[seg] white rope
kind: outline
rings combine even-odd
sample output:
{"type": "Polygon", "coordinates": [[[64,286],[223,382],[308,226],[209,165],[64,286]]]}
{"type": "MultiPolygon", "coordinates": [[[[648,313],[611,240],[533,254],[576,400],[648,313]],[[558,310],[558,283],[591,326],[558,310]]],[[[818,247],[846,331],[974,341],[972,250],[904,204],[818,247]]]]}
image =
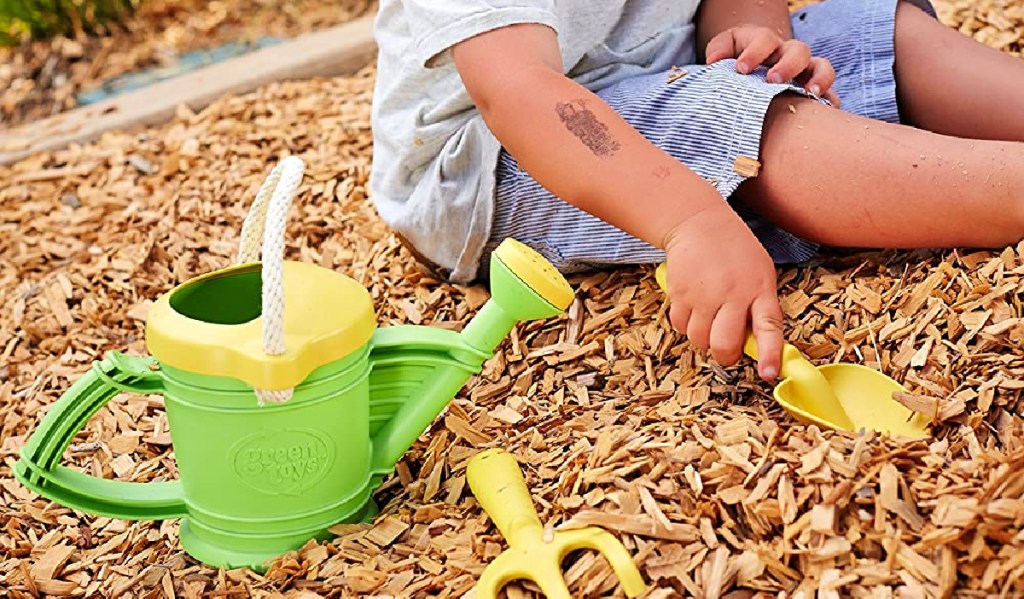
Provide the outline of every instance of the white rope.
{"type": "MultiPolygon", "coordinates": [[[[237,263],[254,262],[262,252],[262,340],[265,353],[278,356],[286,351],[284,335],[284,294],[283,271],[285,236],[288,212],[304,172],[304,164],[301,159],[293,156],[284,159],[273,169],[260,188],[243,225],[237,263]]],[[[286,402],[292,397],[293,388],[281,390],[255,389],[260,405],[270,402],[286,402]]]]}

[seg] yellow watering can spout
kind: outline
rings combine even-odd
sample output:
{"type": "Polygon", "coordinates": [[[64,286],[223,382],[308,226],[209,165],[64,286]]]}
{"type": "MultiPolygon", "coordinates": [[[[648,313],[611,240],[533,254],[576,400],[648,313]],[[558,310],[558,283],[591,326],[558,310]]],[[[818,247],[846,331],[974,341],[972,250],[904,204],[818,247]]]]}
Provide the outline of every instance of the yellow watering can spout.
{"type": "MultiPolygon", "coordinates": [[[[899,383],[881,373],[857,364],[833,364],[816,367],[802,356],[795,347],[787,343],[783,348],[781,359],[780,381],[773,391],[774,399],[796,418],[805,423],[813,422],[823,427],[854,432],[863,429],[887,434],[918,438],[928,436],[928,421],[923,415],[915,413],[893,399],[893,393],[905,390],[899,383]]],[[[744,346],[744,353],[754,359],[759,359],[756,338],[749,331],[744,346]]],[[[656,269],[656,279],[662,290],[667,290],[665,263],[656,269]]]]}

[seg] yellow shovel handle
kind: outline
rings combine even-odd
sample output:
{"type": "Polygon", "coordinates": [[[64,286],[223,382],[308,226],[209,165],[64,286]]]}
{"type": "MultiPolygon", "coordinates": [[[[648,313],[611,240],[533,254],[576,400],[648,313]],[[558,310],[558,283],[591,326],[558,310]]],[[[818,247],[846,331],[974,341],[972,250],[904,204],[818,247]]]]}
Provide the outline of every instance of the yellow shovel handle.
{"type": "MultiPolygon", "coordinates": [[[[797,348],[789,343],[784,342],[780,360],[780,374],[781,378],[789,378],[793,372],[800,372],[802,368],[813,368],[813,365],[800,352],[797,348]]],[[[752,331],[748,329],[743,349],[744,353],[753,360],[757,361],[759,357],[758,347],[756,339],[752,331]]]]}
{"type": "Polygon", "coordinates": [[[543,529],[521,471],[514,457],[503,449],[490,449],[477,454],[467,466],[467,480],[474,495],[510,545],[516,545],[529,540],[541,540],[543,529]]]}
{"type": "MultiPolygon", "coordinates": [[[[815,370],[814,366],[796,347],[789,343],[784,343],[782,350],[780,361],[779,375],[781,379],[794,378],[806,378],[810,370],[815,370]]],[[[743,349],[746,355],[756,361],[758,360],[758,347],[756,339],[752,331],[748,330],[743,349]]],[[[818,374],[809,374],[816,379],[818,374]]]]}
{"type": "Polygon", "coordinates": [[[756,339],[752,331],[748,329],[746,338],[744,343],[743,350],[746,355],[754,360],[758,360],[758,347],[756,339]]]}

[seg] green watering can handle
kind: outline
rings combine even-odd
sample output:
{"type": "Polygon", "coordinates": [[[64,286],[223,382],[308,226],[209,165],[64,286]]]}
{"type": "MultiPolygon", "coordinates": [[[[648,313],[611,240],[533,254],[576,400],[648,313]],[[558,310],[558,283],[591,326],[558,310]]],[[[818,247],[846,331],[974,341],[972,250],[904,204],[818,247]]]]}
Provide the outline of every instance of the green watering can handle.
{"type": "Polygon", "coordinates": [[[52,407],[21,453],[21,458],[14,468],[16,478],[26,487],[53,501],[86,513],[129,520],[170,519],[183,516],[186,512],[180,482],[133,483],[101,479],[58,465],[62,455],[75,436],[101,407],[122,392],[142,394],[162,393],[163,387],[160,372],[152,368],[156,363],[153,358],[129,356],[112,351],[74,383],[52,407]]]}

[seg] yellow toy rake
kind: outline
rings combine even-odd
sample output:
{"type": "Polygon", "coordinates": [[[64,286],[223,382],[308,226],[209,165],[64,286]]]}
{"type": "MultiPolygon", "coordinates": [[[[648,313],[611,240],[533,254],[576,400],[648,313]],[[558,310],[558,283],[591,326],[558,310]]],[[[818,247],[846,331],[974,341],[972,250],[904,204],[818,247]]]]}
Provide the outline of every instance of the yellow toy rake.
{"type": "Polygon", "coordinates": [[[545,533],[516,460],[506,450],[492,449],[477,454],[468,465],[467,478],[474,495],[509,544],[509,548],[486,567],[475,590],[477,599],[494,599],[501,588],[511,581],[525,579],[535,582],[549,599],[571,599],[561,568],[562,561],[571,552],[583,549],[595,550],[607,560],[618,577],[627,597],[637,597],[645,591],[646,586],[638,569],[620,541],[610,533],[595,527],[545,533]]]}

